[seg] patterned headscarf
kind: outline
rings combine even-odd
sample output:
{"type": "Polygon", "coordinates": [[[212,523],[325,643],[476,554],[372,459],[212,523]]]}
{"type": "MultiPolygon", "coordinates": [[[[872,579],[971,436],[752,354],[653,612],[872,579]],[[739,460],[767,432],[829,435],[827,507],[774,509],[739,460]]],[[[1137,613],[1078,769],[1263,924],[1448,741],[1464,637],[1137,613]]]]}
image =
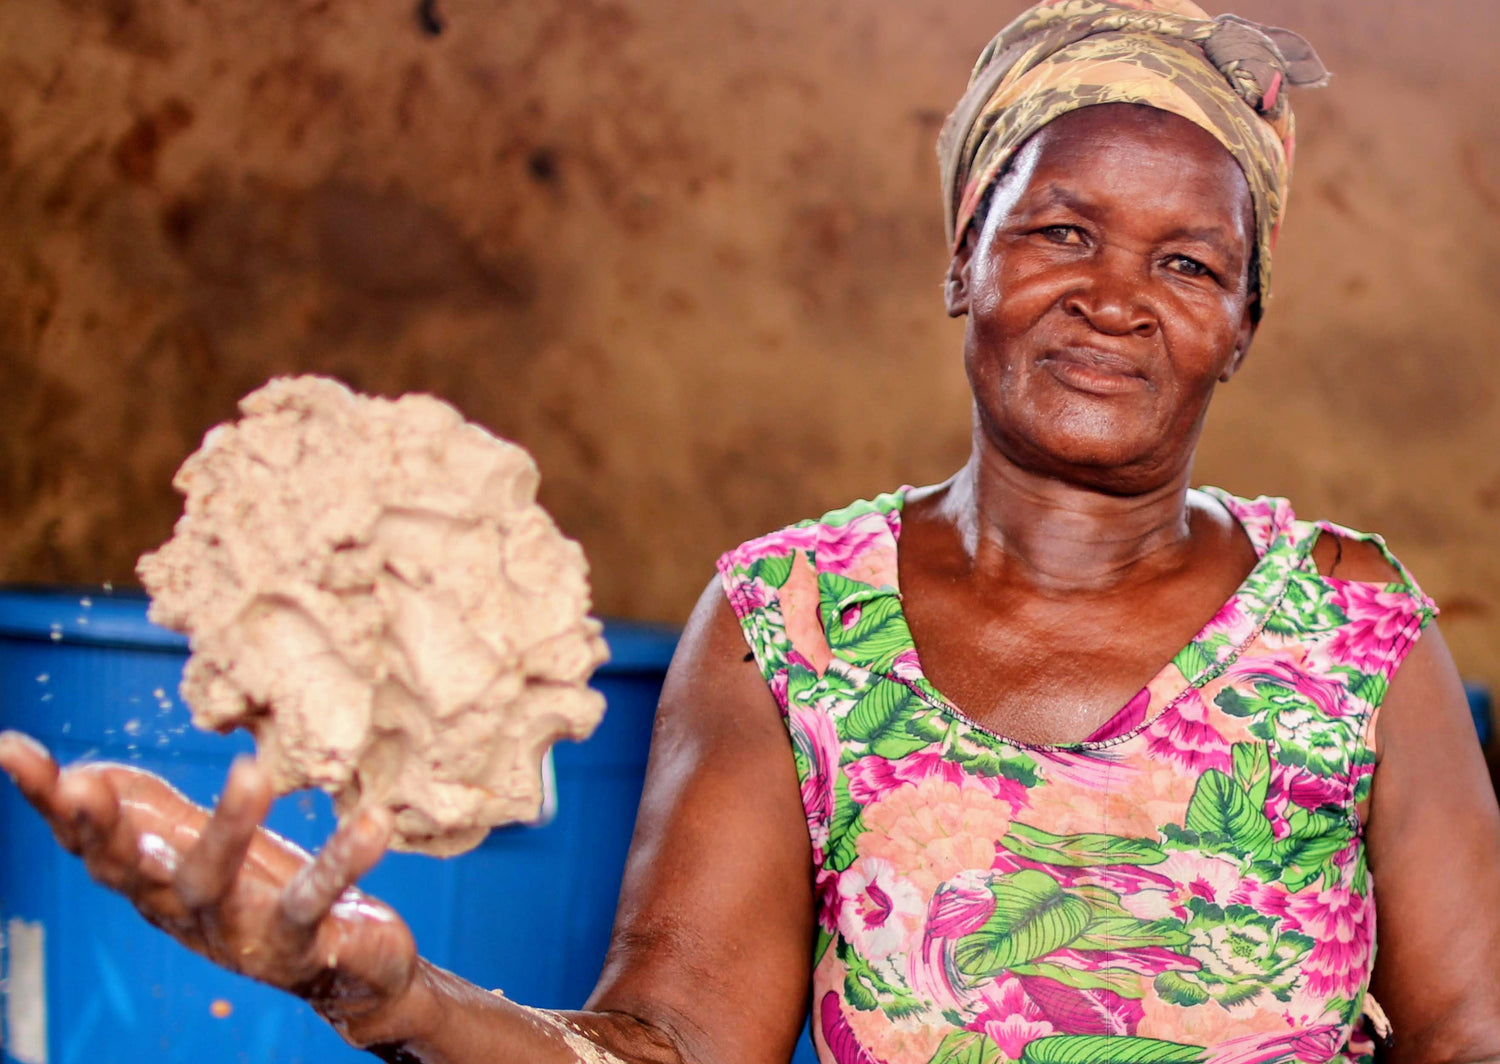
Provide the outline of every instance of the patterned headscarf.
{"type": "Polygon", "coordinates": [[[1018,149],[1042,127],[1069,111],[1106,102],[1143,104],[1179,115],[1207,130],[1232,154],[1247,178],[1255,211],[1259,293],[1263,304],[1270,291],[1271,252],[1284,212],[1293,151],[1293,115],[1283,90],[1288,85],[1323,85],[1329,75],[1309,43],[1292,31],[1258,25],[1229,14],[1213,18],[1187,0],[1047,0],[1024,12],[997,35],[978,57],[966,92],[945,125],[938,146],[945,196],[946,223],[953,249],[959,248],[980,201],[1018,149]]]}

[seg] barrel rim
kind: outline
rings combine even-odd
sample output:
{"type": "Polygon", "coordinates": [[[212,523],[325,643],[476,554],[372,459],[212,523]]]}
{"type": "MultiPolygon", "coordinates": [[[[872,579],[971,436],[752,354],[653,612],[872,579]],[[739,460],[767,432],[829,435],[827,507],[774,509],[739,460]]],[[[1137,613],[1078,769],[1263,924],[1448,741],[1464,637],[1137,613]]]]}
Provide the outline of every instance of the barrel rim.
{"type": "MultiPolygon", "coordinates": [[[[0,583],[0,639],[188,653],[189,641],[185,635],[152,623],[145,617],[149,596],[138,587],[105,587],[101,585],[73,585],[0,583]]],[[[612,656],[597,672],[604,675],[657,674],[667,668],[677,643],[679,630],[667,624],[604,617],[604,636],[612,656]]]]}

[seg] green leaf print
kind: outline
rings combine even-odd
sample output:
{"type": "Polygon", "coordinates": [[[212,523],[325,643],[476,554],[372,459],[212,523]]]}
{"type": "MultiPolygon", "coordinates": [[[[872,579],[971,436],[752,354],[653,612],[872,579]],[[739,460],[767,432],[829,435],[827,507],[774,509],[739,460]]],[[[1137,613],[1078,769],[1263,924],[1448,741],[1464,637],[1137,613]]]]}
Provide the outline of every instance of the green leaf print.
{"type": "Polygon", "coordinates": [[[840,733],[845,740],[866,743],[893,729],[902,729],[903,720],[914,711],[922,710],[924,704],[909,688],[897,681],[879,677],[866,689],[852,708],[838,723],[840,733]]]}
{"type": "Polygon", "coordinates": [[[1040,872],[1028,870],[996,878],[988,887],[995,900],[994,912],[979,930],[960,939],[954,947],[954,962],[962,973],[977,979],[994,977],[1015,965],[1042,956],[1068,944],[1082,932],[1090,921],[1089,903],[1063,891],[1052,877],[1040,872]]]}
{"type": "Polygon", "coordinates": [[[868,1012],[880,1007],[888,1016],[897,1017],[920,1010],[920,1003],[903,987],[893,986],[861,955],[840,936],[836,954],[846,967],[845,998],[853,1008],[868,1012]]]}
{"type": "Polygon", "coordinates": [[[1191,916],[1186,925],[1194,940],[1190,953],[1203,964],[1199,970],[1181,975],[1185,982],[1202,987],[1216,1003],[1229,1007],[1269,994],[1284,1002],[1299,977],[1301,960],[1313,949],[1313,940],[1304,934],[1283,930],[1280,919],[1239,904],[1220,907],[1195,896],[1186,903],[1191,916]]]}
{"type": "Polygon", "coordinates": [[[771,587],[780,588],[785,585],[793,566],[793,553],[763,557],[752,563],[748,570],[748,575],[753,579],[759,579],[771,587]]]}
{"type": "Polygon", "coordinates": [[[904,733],[882,735],[870,744],[870,753],[887,760],[897,760],[931,745],[927,739],[904,733]]]}
{"type": "Polygon", "coordinates": [[[1271,777],[1271,762],[1268,744],[1240,742],[1232,745],[1232,757],[1235,781],[1246,793],[1255,808],[1263,811],[1271,777]]]}
{"type": "Polygon", "coordinates": [[[1019,823],[1013,823],[1009,834],[999,841],[1008,849],[1025,858],[1054,865],[1081,867],[1124,864],[1133,865],[1151,865],[1166,860],[1166,855],[1154,841],[1095,833],[1088,833],[1064,836],[1056,835],[1019,823]]]}
{"type": "Polygon", "coordinates": [[[1010,1059],[1002,1053],[999,1046],[991,1039],[982,1033],[970,1031],[955,1031],[946,1037],[928,1064],[1002,1064],[1010,1059]]]}
{"type": "Polygon", "coordinates": [[[818,692],[821,680],[814,671],[801,664],[789,664],[787,671],[788,684],[787,695],[789,704],[805,705],[810,704],[818,692]]]}
{"type": "Polygon", "coordinates": [[[993,777],[1002,776],[1017,782],[1028,788],[1036,786],[1038,782],[1035,761],[1028,755],[1007,744],[1001,739],[970,725],[964,729],[955,729],[949,755],[971,773],[993,777]]]}
{"type": "Polygon", "coordinates": [[[1347,622],[1347,616],[1331,602],[1329,585],[1313,574],[1294,570],[1289,576],[1287,588],[1279,608],[1266,617],[1266,630],[1279,635],[1301,636],[1331,630],[1347,622]]]}
{"type": "Polygon", "coordinates": [[[1198,1005],[1209,1000],[1210,995],[1201,985],[1191,982],[1175,971],[1168,971],[1158,974],[1153,985],[1158,995],[1167,1003],[1187,1007],[1198,1005]]]}
{"type": "MultiPolygon", "coordinates": [[[[904,684],[888,678],[878,678],[860,694],[856,703],[836,724],[846,743],[845,757],[851,760],[857,753],[857,744],[866,744],[868,752],[889,760],[896,760],[933,744],[933,731],[926,705],[904,684]]],[[[939,738],[947,732],[941,729],[938,733],[939,738]]]]}
{"type": "Polygon", "coordinates": [[[831,829],[829,844],[825,860],[826,866],[833,871],[842,872],[849,868],[858,857],[857,838],[866,829],[862,817],[862,808],[852,801],[848,804],[855,811],[853,816],[842,832],[834,833],[831,829]]]}
{"type": "Polygon", "coordinates": [[[1287,815],[1289,834],[1274,844],[1272,852],[1278,878],[1293,892],[1302,890],[1321,876],[1331,880],[1337,877],[1337,868],[1332,865],[1332,858],[1346,848],[1353,834],[1342,814],[1320,811],[1312,811],[1292,806],[1287,815]]]}
{"type": "Polygon", "coordinates": [[[1124,998],[1141,998],[1144,993],[1137,973],[1127,968],[1105,968],[1090,970],[1073,968],[1057,963],[1041,960],[1012,966],[1008,974],[1019,976],[1039,976],[1048,978],[1075,989],[1088,990],[1100,989],[1109,990],[1124,998]]]}
{"type": "Polygon", "coordinates": [[[1191,680],[1203,674],[1213,663],[1212,659],[1201,645],[1196,641],[1191,641],[1178,652],[1173,661],[1183,676],[1191,680]]]}
{"type": "Polygon", "coordinates": [[[1351,669],[1353,676],[1348,686],[1351,695],[1377,707],[1384,699],[1388,686],[1388,680],[1379,673],[1361,673],[1351,669]]]}
{"type": "Polygon", "coordinates": [[[1072,949],[1111,951],[1151,947],[1160,947],[1176,950],[1188,945],[1193,939],[1176,920],[1147,921],[1131,916],[1108,915],[1096,916],[1083,933],[1069,945],[1072,949]]]}
{"type": "Polygon", "coordinates": [[[820,573],[818,577],[822,600],[821,615],[829,645],[840,658],[877,671],[887,668],[895,656],[910,646],[910,633],[902,617],[899,599],[895,595],[884,594],[869,598],[870,588],[836,574],[820,573]],[[858,596],[859,617],[850,627],[845,627],[838,605],[852,596],[858,596]]]}
{"type": "Polygon", "coordinates": [[[1025,1047],[1021,1059],[1022,1064],[1201,1064],[1207,1056],[1205,1048],[1146,1038],[1104,1035],[1053,1035],[1034,1040],[1025,1047]]]}
{"type": "Polygon", "coordinates": [[[1252,716],[1258,711],[1258,707],[1252,704],[1235,688],[1226,686],[1217,693],[1214,699],[1216,705],[1230,715],[1242,718],[1252,716]]]}
{"type": "Polygon", "coordinates": [[[1188,807],[1184,826],[1201,837],[1216,836],[1232,849],[1246,855],[1257,856],[1269,850],[1273,839],[1271,824],[1262,811],[1233,779],[1217,769],[1207,769],[1200,778],[1188,807]]]}

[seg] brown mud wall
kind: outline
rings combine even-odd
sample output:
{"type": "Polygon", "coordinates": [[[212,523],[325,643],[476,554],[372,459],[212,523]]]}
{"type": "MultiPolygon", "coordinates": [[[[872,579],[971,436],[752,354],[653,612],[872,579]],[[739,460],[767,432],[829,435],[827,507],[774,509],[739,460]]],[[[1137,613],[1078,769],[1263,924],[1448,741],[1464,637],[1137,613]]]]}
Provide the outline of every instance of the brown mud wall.
{"type": "MultiPolygon", "coordinates": [[[[166,538],[178,508],[169,477],[208,426],[231,415],[236,397],[277,373],[326,371],[370,392],[432,391],[535,452],[545,475],[544,501],[592,557],[601,611],[680,621],[709,575],[715,554],[745,537],[883,488],[944,477],[965,455],[969,419],[955,326],[939,305],[944,259],[932,142],[977,50],[1020,3],[892,0],[436,0],[444,32],[431,35],[405,0],[11,0],[0,16],[0,580],[127,582],[136,554],[166,538]]],[[[1240,13],[1307,32],[1338,76],[1330,90],[1300,94],[1300,167],[1278,260],[1278,295],[1245,372],[1221,393],[1202,448],[1199,477],[1243,493],[1288,493],[1301,511],[1383,531],[1445,608],[1444,625],[1466,672],[1500,684],[1500,145],[1492,102],[1500,93],[1500,6],[1474,0],[1244,0],[1240,13]]]]}

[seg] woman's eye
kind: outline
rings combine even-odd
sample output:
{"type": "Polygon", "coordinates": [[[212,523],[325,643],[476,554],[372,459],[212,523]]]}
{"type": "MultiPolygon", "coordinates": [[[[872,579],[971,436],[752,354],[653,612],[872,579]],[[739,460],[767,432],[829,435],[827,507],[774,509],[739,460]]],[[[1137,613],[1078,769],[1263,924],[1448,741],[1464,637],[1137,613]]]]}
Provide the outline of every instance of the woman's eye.
{"type": "Polygon", "coordinates": [[[1073,244],[1082,243],[1083,235],[1077,227],[1068,225],[1055,225],[1041,228],[1038,233],[1053,242],[1063,244],[1073,244]]]}
{"type": "Polygon", "coordinates": [[[1174,255],[1169,258],[1168,263],[1169,267],[1175,271],[1190,277],[1213,277],[1213,271],[1201,262],[1182,255],[1174,255]]]}

